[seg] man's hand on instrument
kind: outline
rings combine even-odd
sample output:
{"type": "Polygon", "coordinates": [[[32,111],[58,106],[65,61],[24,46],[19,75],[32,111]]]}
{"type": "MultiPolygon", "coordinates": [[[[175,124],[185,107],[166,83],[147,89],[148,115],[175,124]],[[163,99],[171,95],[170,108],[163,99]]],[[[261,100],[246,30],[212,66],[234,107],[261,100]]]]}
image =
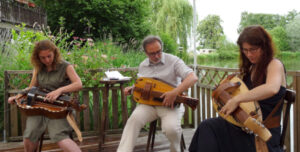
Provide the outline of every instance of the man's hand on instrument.
{"type": "Polygon", "coordinates": [[[125,96],[133,94],[132,93],[133,86],[129,86],[129,87],[124,88],[124,94],[125,96]]]}
{"type": "Polygon", "coordinates": [[[54,102],[62,93],[63,92],[59,89],[55,90],[47,94],[45,100],[47,100],[51,102],[54,102]]]}
{"type": "Polygon", "coordinates": [[[161,94],[160,98],[164,98],[163,105],[166,106],[173,108],[174,107],[174,103],[177,96],[177,92],[175,90],[174,88],[174,90],[167,92],[165,92],[162,96],[161,94]]]}
{"type": "Polygon", "coordinates": [[[230,98],[232,99],[228,100],[226,104],[221,108],[220,113],[223,113],[225,116],[226,117],[232,113],[239,105],[239,104],[238,100],[235,100],[235,98],[230,98]]]}

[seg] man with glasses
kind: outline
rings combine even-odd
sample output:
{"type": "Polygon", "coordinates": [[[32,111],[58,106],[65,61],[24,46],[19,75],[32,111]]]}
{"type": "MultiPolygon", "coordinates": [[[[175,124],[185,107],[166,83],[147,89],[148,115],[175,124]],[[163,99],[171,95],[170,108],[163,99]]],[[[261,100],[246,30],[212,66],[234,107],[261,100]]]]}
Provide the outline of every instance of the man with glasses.
{"type": "MultiPolygon", "coordinates": [[[[161,127],[163,132],[166,136],[170,142],[170,151],[179,152],[180,150],[180,140],[182,132],[181,124],[181,120],[185,110],[182,104],[175,106],[174,103],[176,96],[180,94],[186,90],[194,84],[198,79],[191,68],[188,67],[181,59],[176,56],[163,52],[163,44],[161,40],[158,36],[147,36],[143,41],[142,46],[145,53],[147,57],[139,66],[138,73],[138,77],[148,77],[157,78],[177,87],[171,91],[165,93],[161,96],[163,99],[163,106],[154,106],[142,104],[139,104],[132,113],[125,126],[123,133],[117,152],[129,152],[133,151],[135,144],[137,138],[141,129],[146,123],[151,122],[159,118],[161,119],[161,127]]],[[[133,86],[124,88],[124,94],[127,95],[131,94],[133,86]]]]}

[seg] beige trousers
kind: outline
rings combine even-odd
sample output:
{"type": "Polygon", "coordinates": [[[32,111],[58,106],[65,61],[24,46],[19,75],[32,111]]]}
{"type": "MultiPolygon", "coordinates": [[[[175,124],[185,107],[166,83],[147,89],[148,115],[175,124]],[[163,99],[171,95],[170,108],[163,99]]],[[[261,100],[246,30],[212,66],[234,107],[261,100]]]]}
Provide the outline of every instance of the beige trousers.
{"type": "Polygon", "coordinates": [[[139,104],[135,109],[128,120],[125,126],[117,152],[132,152],[134,148],[136,141],[142,127],[144,127],[146,123],[151,122],[159,118],[161,119],[161,125],[162,131],[166,136],[170,142],[170,152],[180,152],[180,142],[182,131],[181,124],[181,120],[185,110],[183,104],[176,108],[172,109],[167,107],[159,106],[151,106],[143,104],[139,104]]]}

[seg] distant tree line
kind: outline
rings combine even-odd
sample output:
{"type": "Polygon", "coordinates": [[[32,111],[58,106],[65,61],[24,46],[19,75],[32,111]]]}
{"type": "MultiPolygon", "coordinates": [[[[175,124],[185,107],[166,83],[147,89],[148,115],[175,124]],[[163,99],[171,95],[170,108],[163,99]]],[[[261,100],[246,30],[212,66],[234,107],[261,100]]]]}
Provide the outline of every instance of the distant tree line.
{"type": "MultiPolygon", "coordinates": [[[[237,32],[240,33],[246,26],[253,25],[260,25],[270,32],[276,46],[279,51],[300,51],[300,13],[295,10],[291,10],[287,15],[269,14],[254,13],[242,12],[241,16],[241,20],[237,32]]],[[[231,45],[226,38],[223,31],[223,27],[221,25],[222,21],[220,17],[216,15],[208,15],[207,17],[199,22],[197,28],[197,32],[199,45],[198,49],[202,48],[223,49],[230,49],[235,48],[234,45],[231,45]]]]}

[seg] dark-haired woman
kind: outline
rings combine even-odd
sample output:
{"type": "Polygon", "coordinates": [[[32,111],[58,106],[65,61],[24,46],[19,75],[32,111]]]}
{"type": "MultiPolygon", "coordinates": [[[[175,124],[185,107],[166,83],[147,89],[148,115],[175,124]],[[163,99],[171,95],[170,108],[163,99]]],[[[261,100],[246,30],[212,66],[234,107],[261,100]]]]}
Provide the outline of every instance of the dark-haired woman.
{"type": "MultiPolygon", "coordinates": [[[[247,26],[242,32],[239,37],[237,42],[240,52],[240,61],[239,68],[241,76],[250,91],[248,92],[237,95],[230,99],[222,108],[220,112],[226,115],[230,115],[242,102],[257,101],[260,105],[264,121],[284,95],[286,90],[286,82],[284,64],[273,56],[275,52],[272,40],[270,36],[262,26],[247,26]]],[[[249,134],[245,132],[240,128],[228,122],[222,118],[218,117],[202,121],[197,129],[192,140],[189,150],[191,152],[255,152],[256,150],[255,138],[253,134],[249,134]]],[[[280,142],[280,135],[281,131],[280,126],[280,119],[278,119],[278,126],[270,128],[269,129],[272,135],[271,139],[266,143],[268,151],[273,152],[281,152],[282,150],[279,144],[280,142]]],[[[282,109],[282,104],[276,112],[274,116],[280,116],[282,109]]]]}

